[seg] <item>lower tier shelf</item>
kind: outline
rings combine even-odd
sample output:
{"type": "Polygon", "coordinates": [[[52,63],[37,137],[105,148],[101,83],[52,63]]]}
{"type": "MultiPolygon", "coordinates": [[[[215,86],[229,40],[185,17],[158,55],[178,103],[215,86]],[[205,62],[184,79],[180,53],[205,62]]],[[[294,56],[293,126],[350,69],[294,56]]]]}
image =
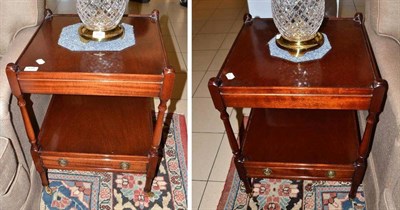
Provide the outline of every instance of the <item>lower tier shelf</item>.
{"type": "Polygon", "coordinates": [[[360,139],[356,111],[344,110],[323,110],[279,109],[253,109],[251,113],[245,130],[243,142],[242,153],[245,159],[244,164],[247,170],[248,175],[254,177],[264,177],[267,168],[276,172],[268,176],[286,178],[322,179],[326,178],[329,171],[335,171],[335,175],[336,179],[348,180],[352,177],[354,170],[353,164],[357,160],[359,143],[360,139]]]}
{"type": "Polygon", "coordinates": [[[117,170],[124,169],[134,172],[145,172],[148,159],[148,155],[153,136],[153,98],[124,97],[90,96],[53,95],[39,134],[40,155],[46,168],[51,168],[103,170],[117,170]]]}

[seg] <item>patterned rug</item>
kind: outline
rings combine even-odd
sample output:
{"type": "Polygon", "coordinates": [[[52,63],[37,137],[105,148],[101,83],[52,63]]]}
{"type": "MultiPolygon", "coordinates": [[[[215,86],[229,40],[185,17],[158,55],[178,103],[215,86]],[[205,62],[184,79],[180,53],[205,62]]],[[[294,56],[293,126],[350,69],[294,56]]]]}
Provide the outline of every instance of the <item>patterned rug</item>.
{"type": "Polygon", "coordinates": [[[350,190],[350,182],[323,181],[293,180],[269,179],[255,179],[254,184],[253,197],[250,199],[248,198],[243,184],[240,180],[233,164],[232,163],[220,201],[218,205],[218,209],[232,210],[235,209],[255,209],[278,210],[339,210],[365,210],[365,200],[362,186],[359,187],[356,197],[352,202],[348,198],[348,193],[350,190]]]}
{"type": "Polygon", "coordinates": [[[61,209],[84,210],[88,209],[93,210],[101,209],[108,210],[114,209],[117,210],[140,209],[187,209],[187,162],[186,164],[187,139],[186,126],[184,116],[175,114],[169,117],[172,118],[165,145],[164,152],[164,157],[161,162],[159,170],[152,187],[153,197],[146,196],[143,190],[145,181],[145,174],[101,172],[78,171],[56,170],[49,170],[48,175],[53,194],[49,195],[43,191],[42,193],[41,210],[52,210],[61,209]]]}

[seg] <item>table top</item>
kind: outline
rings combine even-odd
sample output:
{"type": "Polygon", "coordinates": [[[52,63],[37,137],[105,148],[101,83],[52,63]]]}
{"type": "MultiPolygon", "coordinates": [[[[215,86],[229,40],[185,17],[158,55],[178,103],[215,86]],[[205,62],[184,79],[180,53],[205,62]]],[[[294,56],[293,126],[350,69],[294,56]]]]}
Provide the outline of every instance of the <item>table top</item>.
{"type": "Polygon", "coordinates": [[[384,81],[380,76],[363,22],[362,14],[357,13],[354,18],[336,18],[324,19],[319,31],[326,34],[333,48],[321,59],[299,63],[292,62],[276,57],[271,56],[267,43],[278,33],[272,19],[253,18],[249,15],[245,18],[245,22],[234,43],[221,69],[215,78],[210,79],[209,86],[212,97],[216,99],[220,95],[225,106],[232,107],[278,108],[325,109],[341,109],[364,110],[369,109],[374,93],[374,89],[384,81]]]}
{"type": "Polygon", "coordinates": [[[168,65],[164,48],[162,42],[161,32],[157,21],[154,21],[153,17],[149,16],[134,16],[124,17],[122,22],[133,25],[136,44],[121,51],[102,52],[100,57],[98,51],[91,52],[77,51],[71,51],[57,44],[62,29],[67,26],[80,22],[79,18],[75,15],[55,15],[51,18],[45,19],[36,34],[20,57],[16,63],[22,71],[26,66],[38,66],[38,72],[50,72],[99,73],[145,74],[158,75],[162,74],[164,69],[168,65]],[[36,62],[37,59],[43,59],[46,63],[40,66],[36,62]]]}
{"type": "Polygon", "coordinates": [[[52,94],[74,94],[120,96],[137,96],[154,97],[159,96],[166,79],[172,89],[174,70],[169,65],[164,47],[160,28],[158,11],[154,10],[150,15],[125,15],[121,21],[134,27],[135,45],[119,51],[72,51],[57,44],[62,28],[79,22],[77,15],[48,15],[45,19],[24,51],[14,65],[8,66],[15,71],[22,92],[29,93],[52,94]],[[27,66],[39,67],[37,71],[24,71],[27,66]],[[46,62],[41,65],[36,64],[36,59],[42,59],[46,62]]]}
{"type": "Polygon", "coordinates": [[[349,88],[370,89],[374,81],[379,75],[376,74],[374,59],[366,40],[368,39],[362,24],[352,19],[325,19],[319,31],[326,33],[333,48],[322,59],[301,63],[295,63],[271,56],[267,43],[278,33],[272,19],[266,19],[254,18],[249,22],[244,24],[226,59],[224,64],[217,77],[221,82],[220,87],[225,90],[229,88],[265,88],[288,88],[292,91],[305,88],[349,88]],[[230,81],[225,75],[232,72],[235,78],[230,81]]]}

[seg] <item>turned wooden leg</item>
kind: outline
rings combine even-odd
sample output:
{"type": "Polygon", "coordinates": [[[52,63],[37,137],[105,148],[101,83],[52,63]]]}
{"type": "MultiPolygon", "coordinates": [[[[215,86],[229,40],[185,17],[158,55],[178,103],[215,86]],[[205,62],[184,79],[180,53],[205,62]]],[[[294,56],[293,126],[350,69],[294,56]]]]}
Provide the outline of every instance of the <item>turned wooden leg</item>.
{"type": "Polygon", "coordinates": [[[154,131],[153,142],[151,148],[149,152],[149,161],[147,170],[146,181],[144,191],[148,193],[151,191],[152,183],[157,173],[159,164],[161,160],[161,156],[160,148],[162,133],[163,123],[163,119],[165,115],[166,107],[166,101],[161,99],[160,104],[158,107],[159,110],[155,127],[154,131]]]}
{"type": "Polygon", "coordinates": [[[209,81],[208,86],[210,93],[212,97],[215,108],[220,112],[220,117],[223,122],[232,152],[234,157],[234,161],[238,174],[246,189],[246,193],[251,194],[252,190],[250,178],[247,175],[246,170],[244,166],[244,158],[241,152],[241,144],[239,144],[236,138],[229,120],[229,115],[226,111],[226,107],[219,92],[219,85],[220,81],[215,78],[211,78],[209,81]]]}
{"type": "Polygon", "coordinates": [[[18,82],[16,73],[18,72],[18,67],[14,64],[8,64],[6,69],[6,73],[10,84],[11,89],[13,94],[16,98],[19,106],[27,135],[28,138],[31,145],[31,155],[35,165],[36,169],[40,175],[42,183],[46,190],[46,192],[51,193],[51,189],[48,187],[49,183],[46,170],[43,165],[42,161],[39,154],[39,147],[35,132],[30,117],[26,104],[27,104],[18,82]]]}
{"type": "Polygon", "coordinates": [[[37,143],[37,141],[28,113],[26,106],[26,103],[22,95],[18,97],[18,104],[20,108],[23,118],[26,130],[29,140],[31,144],[31,155],[35,165],[36,170],[37,170],[40,175],[41,181],[43,186],[45,187],[49,185],[49,182],[47,176],[47,172],[43,165],[42,161],[39,154],[39,147],[37,143]]]}
{"type": "Polygon", "coordinates": [[[48,186],[49,184],[47,176],[47,170],[43,167],[41,159],[39,156],[38,152],[34,150],[33,146],[31,149],[31,154],[33,158],[35,166],[35,167],[40,176],[41,180],[43,186],[48,186]]]}
{"type": "MultiPolygon", "coordinates": [[[[158,107],[158,113],[154,130],[153,134],[153,138],[150,151],[149,152],[149,160],[146,177],[146,181],[144,190],[149,196],[153,195],[150,192],[152,187],[152,183],[154,179],[157,174],[158,168],[161,161],[162,155],[162,149],[160,148],[164,121],[165,113],[167,109],[167,101],[171,98],[172,90],[174,82],[175,74],[173,68],[165,68],[163,72],[164,76],[164,83],[163,88],[160,94],[160,103],[158,107]]],[[[158,16],[158,14],[155,10],[156,15],[158,16]]]]}
{"type": "Polygon", "coordinates": [[[152,148],[149,155],[150,156],[149,161],[147,173],[146,177],[146,181],[145,185],[144,190],[146,193],[151,193],[152,183],[156,175],[157,170],[161,161],[161,157],[160,153],[159,148],[152,148]]]}
{"type": "Polygon", "coordinates": [[[354,163],[355,171],[353,176],[351,190],[349,194],[349,198],[352,199],[356,196],[357,190],[363,179],[366,171],[367,158],[368,158],[370,151],[377,124],[379,120],[379,116],[383,109],[388,87],[387,81],[381,80],[373,83],[372,86],[374,87],[373,94],[369,111],[366,121],[366,125],[360,146],[358,152],[359,156],[356,162],[354,163]]]}
{"type": "Polygon", "coordinates": [[[235,157],[234,160],[235,165],[240,179],[243,183],[245,187],[247,195],[252,193],[252,187],[251,183],[250,178],[247,177],[245,168],[243,164],[243,161],[238,158],[235,157]]]}
{"type": "Polygon", "coordinates": [[[355,164],[355,170],[352,181],[351,189],[349,193],[349,197],[350,199],[354,199],[356,195],[358,188],[360,185],[364,177],[366,170],[366,163],[363,159],[359,159],[355,164]]]}

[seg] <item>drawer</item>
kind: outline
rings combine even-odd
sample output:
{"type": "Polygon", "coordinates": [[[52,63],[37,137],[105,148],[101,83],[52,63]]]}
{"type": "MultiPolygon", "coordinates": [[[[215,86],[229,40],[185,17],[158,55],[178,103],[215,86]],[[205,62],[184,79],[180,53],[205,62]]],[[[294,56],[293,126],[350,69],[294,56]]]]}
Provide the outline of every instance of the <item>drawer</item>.
{"type": "Polygon", "coordinates": [[[68,155],[53,155],[42,154],[41,157],[45,168],[54,169],[77,170],[109,171],[114,172],[146,173],[148,161],[146,157],[113,156],[107,155],[108,156],[96,155],[80,154],[72,156],[68,155]]]}
{"type": "Polygon", "coordinates": [[[287,163],[270,163],[272,164],[264,163],[245,163],[246,172],[249,177],[256,178],[268,178],[291,179],[296,179],[319,180],[330,180],[351,181],[353,176],[354,171],[354,167],[351,165],[339,165],[317,164],[312,165],[287,163]]]}

